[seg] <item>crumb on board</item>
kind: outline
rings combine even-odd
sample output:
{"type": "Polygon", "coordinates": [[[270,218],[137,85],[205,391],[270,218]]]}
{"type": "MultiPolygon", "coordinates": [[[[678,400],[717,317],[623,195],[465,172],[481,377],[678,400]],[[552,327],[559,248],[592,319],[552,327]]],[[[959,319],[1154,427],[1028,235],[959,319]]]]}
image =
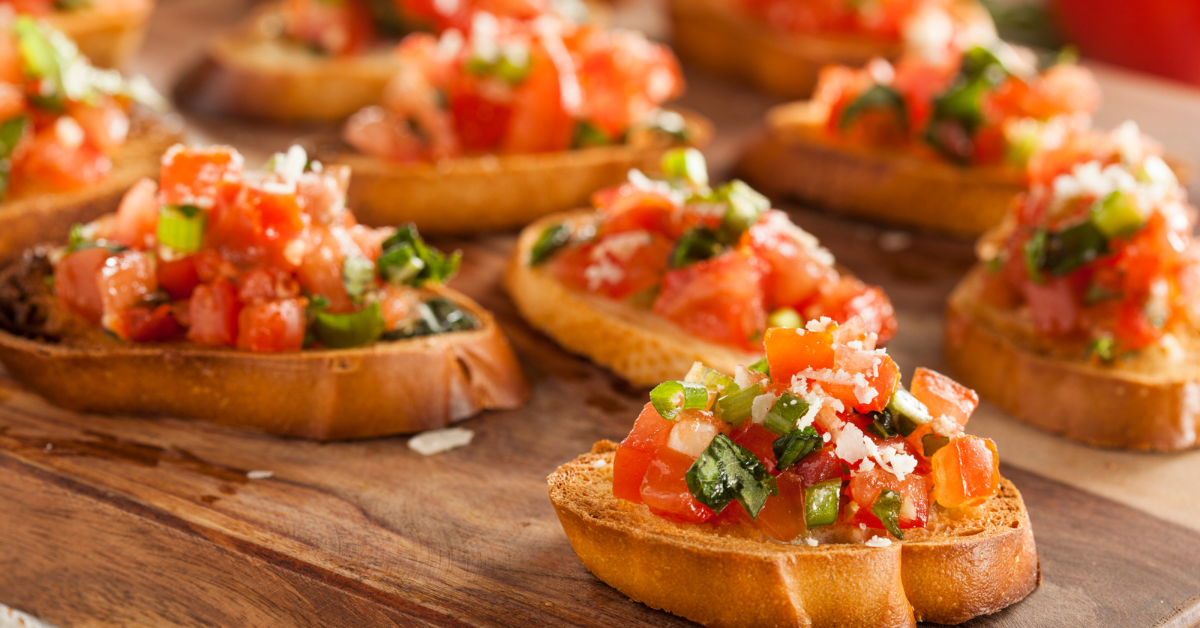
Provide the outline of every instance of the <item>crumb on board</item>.
{"type": "Polygon", "coordinates": [[[469,444],[473,438],[473,431],[462,428],[446,428],[444,429],[427,431],[411,438],[408,443],[409,448],[426,456],[440,453],[469,444]]]}
{"type": "Polygon", "coordinates": [[[252,480],[268,479],[274,476],[274,472],[269,470],[252,470],[247,472],[247,477],[252,480]]]}

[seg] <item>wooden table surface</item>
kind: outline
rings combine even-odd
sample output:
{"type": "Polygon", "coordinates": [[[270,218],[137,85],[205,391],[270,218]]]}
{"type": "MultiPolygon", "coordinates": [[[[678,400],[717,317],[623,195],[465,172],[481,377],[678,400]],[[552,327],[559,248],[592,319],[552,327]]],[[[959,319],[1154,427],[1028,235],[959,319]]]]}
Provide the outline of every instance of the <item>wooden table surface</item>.
{"type": "MultiPolygon", "coordinates": [[[[495,311],[536,387],[528,406],[516,411],[487,413],[461,424],[476,433],[470,446],[427,458],[410,450],[404,437],[327,445],[275,438],[182,421],[83,416],[55,409],[0,375],[0,601],[62,626],[575,626],[684,626],[690,623],[637,604],[590,576],[571,551],[546,496],[545,475],[601,438],[622,438],[647,394],[559,348],[520,320],[498,282],[514,240],[512,233],[436,244],[465,249],[466,263],[454,285],[495,311]],[[250,480],[250,470],[272,470],[272,478],[250,480]]],[[[1192,626],[1200,620],[1200,453],[1146,455],[1090,449],[1026,428],[985,403],[972,421],[972,432],[997,439],[1006,473],[1025,494],[1040,551],[1043,583],[1027,600],[970,626],[1192,626]]],[[[889,349],[908,376],[918,364],[940,369],[941,313],[945,297],[972,260],[970,243],[896,233],[791,207],[795,219],[866,280],[884,285],[900,311],[900,334],[889,349]]],[[[1200,96],[1184,88],[1101,68],[1106,100],[1099,125],[1136,117],[1173,152],[1200,164],[1200,96]]],[[[205,37],[245,12],[244,4],[203,0],[165,0],[136,67],[165,90],[199,55],[205,37]]],[[[728,173],[771,101],[739,87],[689,73],[690,91],[682,103],[715,119],[720,131],[708,153],[717,172],[728,173]]],[[[190,119],[194,139],[235,143],[253,160],[286,146],[296,130],[190,119]]],[[[659,26],[651,3],[624,9],[617,19],[654,30],[659,26]]]]}

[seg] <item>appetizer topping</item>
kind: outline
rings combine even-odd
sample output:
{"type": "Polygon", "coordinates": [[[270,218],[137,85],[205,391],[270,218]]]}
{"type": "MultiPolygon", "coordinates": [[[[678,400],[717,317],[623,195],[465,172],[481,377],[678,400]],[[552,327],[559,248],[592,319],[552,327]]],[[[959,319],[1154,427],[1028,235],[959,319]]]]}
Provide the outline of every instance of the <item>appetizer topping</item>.
{"type": "Polygon", "coordinates": [[[1069,133],[1086,129],[1099,100],[1098,88],[1089,71],[1064,60],[1039,71],[1028,58],[1031,54],[994,41],[938,60],[910,52],[893,66],[883,59],[875,59],[862,69],[831,65],[822,71],[813,101],[829,109],[827,133],[853,145],[903,148],[931,158],[973,165],[1006,164],[1023,169],[1035,153],[1060,147],[1069,133]]]}
{"type": "MultiPolygon", "coordinates": [[[[552,225],[541,234],[528,263],[543,266],[569,286],[646,308],[697,336],[749,350],[760,348],[766,327],[798,327],[804,318],[843,322],[859,316],[866,331],[885,341],[895,333],[896,322],[891,303],[880,288],[868,285],[835,269],[832,256],[810,235],[793,224],[782,211],[772,210],[768,200],[740,180],[710,188],[703,156],[694,149],[674,149],[663,157],[664,180],[652,180],[634,169],[627,183],[592,196],[597,212],[594,222],[552,225]]],[[[836,373],[814,373],[815,380],[841,377],[836,373]]],[[[877,393],[860,387],[865,403],[877,393]]],[[[750,413],[750,405],[737,405],[730,410],[750,413]]]]}
{"type": "Polygon", "coordinates": [[[245,170],[241,155],[230,147],[177,147],[170,149],[163,158],[160,187],[145,179],[128,191],[116,213],[73,228],[69,244],[59,253],[53,279],[56,293],[63,305],[118,338],[134,342],[187,341],[204,346],[232,346],[252,352],[296,351],[309,346],[339,349],[370,345],[374,342],[473,329],[478,325],[472,316],[430,288],[451,278],[460,264],[460,253],[447,256],[425,244],[413,227],[370,229],[358,224],[344,205],[349,169],[312,163],[298,146],[274,157],[263,171],[245,170]]]}
{"type": "Polygon", "coordinates": [[[882,537],[904,538],[906,529],[926,527],[932,511],[978,506],[999,491],[998,457],[993,442],[961,432],[979,400],[974,392],[933,371],[917,368],[910,392],[901,386],[898,368],[885,351],[874,349],[875,338],[858,318],[841,325],[826,320],[808,329],[770,328],[764,341],[770,373],[739,368],[735,379],[697,364],[682,382],[666,382],[655,388],[632,430],[617,450],[613,471],[613,492],[619,499],[646,505],[656,514],[676,521],[753,527],[768,537],[787,542],[806,537],[806,531],[825,526],[886,531],[882,537]],[[855,389],[863,386],[878,393],[865,402],[855,389]],[[945,437],[934,431],[945,421],[955,425],[945,437]],[[836,377],[815,378],[815,374],[838,373],[836,377]]]}
{"type": "Polygon", "coordinates": [[[126,80],[117,72],[94,69],[65,35],[29,17],[0,10],[0,200],[81,188],[101,182],[113,168],[111,158],[123,147],[130,130],[129,110],[138,102],[157,108],[165,103],[143,78],[126,80]]]}
{"type": "Polygon", "coordinates": [[[548,16],[525,22],[477,12],[468,36],[452,29],[439,36],[412,34],[400,44],[401,69],[385,90],[382,106],[367,107],[348,120],[343,134],[346,141],[360,151],[382,158],[403,161],[432,160],[465,154],[547,152],[624,143],[635,133],[657,133],[673,143],[685,129],[679,115],[660,111],[659,106],[683,92],[683,78],[671,50],[634,32],[576,25],[548,16]]]}
{"type": "Polygon", "coordinates": [[[981,244],[981,251],[993,271],[985,297],[1006,309],[1025,308],[1036,331],[1066,345],[1079,344],[1097,362],[1110,363],[1127,353],[1160,343],[1169,355],[1174,338],[1168,332],[1175,325],[1194,326],[1200,319],[1196,306],[1200,259],[1191,235],[1196,215],[1170,167],[1156,153],[1158,148],[1142,140],[1135,125],[1127,123],[1110,134],[1093,133],[1074,138],[1066,147],[1043,155],[1034,170],[1035,184],[1016,206],[1008,224],[981,244]]]}

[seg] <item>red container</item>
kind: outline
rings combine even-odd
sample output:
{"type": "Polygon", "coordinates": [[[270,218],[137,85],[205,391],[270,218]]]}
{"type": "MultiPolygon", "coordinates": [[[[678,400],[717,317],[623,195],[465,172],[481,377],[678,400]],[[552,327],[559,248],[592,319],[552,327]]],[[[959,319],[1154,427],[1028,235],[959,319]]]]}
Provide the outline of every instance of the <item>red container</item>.
{"type": "Polygon", "coordinates": [[[1200,0],[1053,0],[1069,41],[1077,45],[1085,56],[1126,67],[1200,85],[1200,0]]]}

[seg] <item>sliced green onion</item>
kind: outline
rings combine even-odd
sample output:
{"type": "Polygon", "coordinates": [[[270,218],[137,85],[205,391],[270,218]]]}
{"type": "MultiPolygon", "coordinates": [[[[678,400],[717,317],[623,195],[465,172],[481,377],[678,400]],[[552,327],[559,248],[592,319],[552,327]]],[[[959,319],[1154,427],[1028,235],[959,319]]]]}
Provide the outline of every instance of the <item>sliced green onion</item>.
{"type": "Polygon", "coordinates": [[[767,328],[798,328],[802,326],[803,322],[799,313],[794,309],[790,307],[781,307],[772,312],[767,319],[767,328]]]}
{"type": "Polygon", "coordinates": [[[788,392],[784,392],[775,402],[769,410],[762,426],[780,436],[787,434],[795,429],[797,420],[807,412],[809,407],[807,401],[788,392]]]}
{"type": "Polygon", "coordinates": [[[1041,284],[1046,283],[1042,270],[1045,258],[1045,252],[1048,235],[1048,230],[1039,227],[1023,245],[1023,253],[1027,274],[1034,283],[1041,284]]]}
{"type": "Polygon", "coordinates": [[[885,408],[883,412],[872,412],[868,415],[873,421],[865,427],[867,432],[881,439],[887,439],[898,435],[898,430],[894,416],[885,408]]]}
{"type": "Polygon", "coordinates": [[[325,312],[317,312],[314,324],[314,335],[323,346],[333,349],[342,349],[370,345],[381,337],[385,328],[385,323],[380,305],[376,301],[356,312],[347,314],[336,314],[325,312]]]}
{"type": "Polygon", "coordinates": [[[28,16],[18,16],[12,25],[18,41],[18,48],[25,75],[39,82],[39,91],[38,104],[59,111],[64,105],[65,91],[63,83],[63,69],[57,51],[38,23],[28,16]]]}
{"type": "Polygon", "coordinates": [[[860,117],[865,113],[872,110],[882,110],[891,112],[895,117],[902,130],[907,130],[909,126],[907,106],[904,100],[897,91],[887,86],[875,84],[857,98],[843,110],[841,118],[838,125],[840,130],[845,131],[860,117]]]}
{"type": "Polygon", "coordinates": [[[1137,199],[1131,194],[1119,191],[1114,191],[1104,198],[1097,201],[1092,205],[1089,211],[1089,219],[1104,235],[1110,238],[1130,235],[1137,230],[1144,224],[1144,220],[1138,208],[1137,199]]]}
{"type": "Polygon", "coordinates": [[[716,405],[716,416],[726,422],[736,426],[741,424],[752,414],[752,406],[754,399],[762,394],[763,388],[759,383],[727,394],[718,399],[716,405]]]}
{"type": "Polygon", "coordinates": [[[776,469],[781,470],[786,470],[803,459],[822,445],[822,437],[813,426],[808,426],[803,429],[795,429],[783,436],[773,441],[772,447],[776,462],[776,469]]]}
{"type": "Polygon", "coordinates": [[[589,122],[584,120],[579,120],[576,123],[571,144],[571,149],[576,149],[611,145],[612,143],[609,138],[600,128],[589,122]]]}
{"type": "Polygon", "coordinates": [[[405,246],[401,247],[394,247],[381,255],[376,265],[383,280],[394,285],[403,285],[408,283],[416,277],[426,267],[424,262],[418,256],[416,250],[411,247],[405,246]]]}
{"type": "Polygon", "coordinates": [[[662,159],[661,166],[663,173],[669,178],[680,178],[700,186],[707,186],[709,182],[706,160],[701,152],[694,148],[677,148],[666,151],[662,159]]]}
{"type": "Polygon", "coordinates": [[[351,300],[356,303],[360,302],[368,290],[374,285],[376,274],[375,263],[364,257],[351,254],[344,259],[342,273],[342,284],[351,300]]]}
{"type": "Polygon", "coordinates": [[[647,124],[650,130],[666,136],[678,143],[685,143],[691,141],[691,134],[685,118],[677,112],[659,109],[650,119],[647,124]]]}
{"type": "Polygon", "coordinates": [[[510,85],[514,86],[524,81],[528,76],[533,66],[527,50],[522,49],[521,53],[513,54],[513,51],[507,50],[497,61],[493,69],[493,74],[510,85]]]}
{"type": "Polygon", "coordinates": [[[1092,341],[1089,346],[1087,351],[1088,355],[1096,357],[1099,361],[1107,363],[1112,362],[1116,357],[1116,343],[1115,339],[1109,336],[1102,336],[1092,341]]]}
{"type": "Polygon", "coordinates": [[[571,237],[571,228],[565,223],[549,226],[541,233],[530,252],[530,266],[537,266],[544,262],[569,242],[571,237]]]}
{"type": "Polygon", "coordinates": [[[749,370],[758,372],[770,377],[770,369],[768,359],[764,357],[746,368],[749,370]]]}
{"type": "Polygon", "coordinates": [[[755,224],[760,220],[763,213],[770,209],[770,201],[764,196],[742,181],[734,180],[720,188],[717,192],[717,197],[723,199],[729,203],[729,209],[723,218],[720,230],[720,237],[722,242],[733,243],[751,226],[755,224]]]}
{"type": "Polygon", "coordinates": [[[683,234],[671,255],[670,262],[670,268],[675,269],[682,268],[698,262],[710,259],[720,254],[723,248],[716,235],[712,230],[704,227],[698,227],[689,230],[683,234]]]}
{"type": "Polygon", "coordinates": [[[662,418],[671,421],[675,420],[682,409],[698,409],[703,410],[707,408],[709,396],[708,390],[702,385],[694,383],[674,381],[669,381],[658,385],[651,391],[650,396],[652,405],[662,418]]]}
{"type": "Polygon", "coordinates": [[[804,502],[806,526],[810,528],[834,524],[837,519],[840,505],[841,483],[841,478],[833,478],[806,488],[804,502]]]}
{"type": "Polygon", "coordinates": [[[903,436],[908,436],[920,426],[932,422],[932,417],[928,409],[925,405],[902,386],[898,386],[888,404],[886,411],[890,414],[899,433],[903,436]]]}
{"type": "Polygon", "coordinates": [[[685,382],[701,384],[712,393],[725,394],[731,393],[739,389],[733,379],[696,361],[685,377],[685,382]]]}
{"type": "Polygon", "coordinates": [[[949,444],[949,437],[939,435],[931,433],[923,436],[922,441],[923,455],[927,458],[932,456],[943,447],[949,444]]]}
{"type": "Polygon", "coordinates": [[[202,248],[205,234],[207,215],[205,211],[193,205],[167,205],[160,208],[158,225],[156,235],[159,243],[181,253],[195,253],[202,248]]]}
{"type": "Polygon", "coordinates": [[[883,524],[890,533],[898,539],[903,539],[904,533],[899,527],[899,512],[903,503],[903,498],[898,492],[887,489],[883,489],[872,506],[871,511],[883,524]]]}
{"type": "Polygon", "coordinates": [[[383,243],[383,252],[376,265],[382,278],[389,283],[421,287],[427,283],[444,284],[456,273],[461,263],[461,250],[448,256],[427,245],[411,223],[399,228],[395,234],[383,243]]]}
{"type": "Polygon", "coordinates": [[[0,123],[0,201],[7,196],[10,186],[12,169],[12,155],[17,145],[27,132],[33,130],[28,118],[22,114],[0,123]]]}

